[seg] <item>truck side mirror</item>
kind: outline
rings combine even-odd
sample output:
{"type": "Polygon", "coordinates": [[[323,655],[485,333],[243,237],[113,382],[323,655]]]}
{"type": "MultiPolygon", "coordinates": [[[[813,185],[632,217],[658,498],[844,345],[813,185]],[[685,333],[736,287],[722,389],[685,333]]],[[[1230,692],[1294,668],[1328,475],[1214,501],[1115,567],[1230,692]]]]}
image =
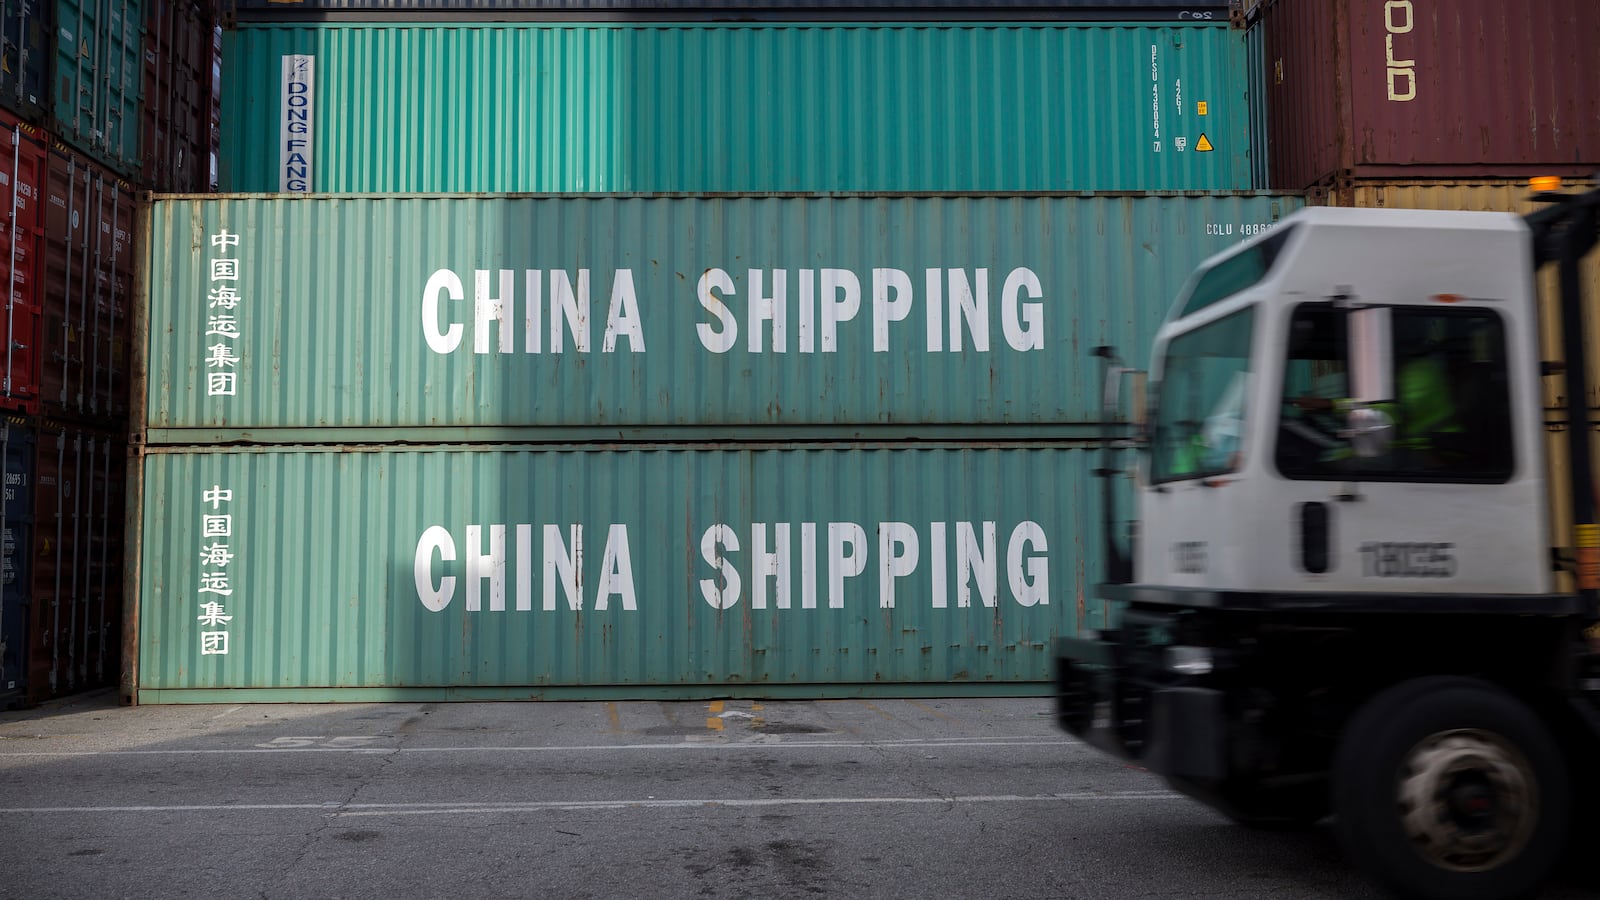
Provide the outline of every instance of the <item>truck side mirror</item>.
{"type": "Polygon", "coordinates": [[[1102,412],[1107,422],[1126,421],[1141,430],[1145,427],[1147,416],[1147,371],[1123,367],[1112,367],[1107,373],[1102,400],[1102,412]],[[1122,397],[1124,379],[1128,381],[1129,407],[1124,411],[1122,397]]]}
{"type": "Polygon", "coordinates": [[[1353,454],[1359,458],[1373,458],[1386,453],[1394,439],[1394,423],[1392,417],[1377,405],[1394,400],[1391,309],[1384,307],[1366,307],[1350,310],[1348,322],[1351,401],[1355,401],[1348,415],[1346,434],[1350,441],[1353,454]]]}
{"type": "Polygon", "coordinates": [[[1351,399],[1359,404],[1370,405],[1393,400],[1392,324],[1391,311],[1388,307],[1366,307],[1350,310],[1349,315],[1349,354],[1351,381],[1351,399]]]}
{"type": "Polygon", "coordinates": [[[1143,442],[1146,423],[1147,397],[1147,373],[1143,370],[1132,369],[1122,365],[1113,348],[1109,346],[1097,346],[1093,351],[1093,355],[1105,361],[1102,370],[1102,416],[1105,423],[1124,422],[1133,425],[1136,433],[1133,440],[1136,445],[1143,442]],[[1131,382],[1130,408],[1124,413],[1122,394],[1124,378],[1131,382]]]}

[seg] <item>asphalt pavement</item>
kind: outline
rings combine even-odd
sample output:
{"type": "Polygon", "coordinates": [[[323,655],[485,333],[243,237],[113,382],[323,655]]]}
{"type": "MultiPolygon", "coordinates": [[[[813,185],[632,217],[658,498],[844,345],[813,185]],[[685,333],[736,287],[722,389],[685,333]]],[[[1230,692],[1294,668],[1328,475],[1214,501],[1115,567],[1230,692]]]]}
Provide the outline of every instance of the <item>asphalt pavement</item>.
{"type": "MultiPolygon", "coordinates": [[[[1157,778],[1089,749],[1056,730],[1045,699],[1024,699],[153,706],[123,708],[109,692],[0,715],[0,897],[692,898],[778,897],[1355,898],[1376,896],[1343,859],[1330,828],[1278,833],[1241,828],[1165,787],[1157,778]]],[[[1548,896],[1595,896],[1594,886],[1570,871],[1548,896]]]]}

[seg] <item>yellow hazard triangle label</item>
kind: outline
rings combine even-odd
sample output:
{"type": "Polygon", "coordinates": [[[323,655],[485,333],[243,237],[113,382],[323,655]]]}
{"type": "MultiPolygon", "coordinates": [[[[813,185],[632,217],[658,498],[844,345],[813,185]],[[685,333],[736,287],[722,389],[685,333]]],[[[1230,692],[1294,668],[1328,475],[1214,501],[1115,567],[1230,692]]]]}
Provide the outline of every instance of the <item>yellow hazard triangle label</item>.
{"type": "Polygon", "coordinates": [[[1202,133],[1199,137],[1195,148],[1196,152],[1210,152],[1215,149],[1204,133],[1202,133]]]}

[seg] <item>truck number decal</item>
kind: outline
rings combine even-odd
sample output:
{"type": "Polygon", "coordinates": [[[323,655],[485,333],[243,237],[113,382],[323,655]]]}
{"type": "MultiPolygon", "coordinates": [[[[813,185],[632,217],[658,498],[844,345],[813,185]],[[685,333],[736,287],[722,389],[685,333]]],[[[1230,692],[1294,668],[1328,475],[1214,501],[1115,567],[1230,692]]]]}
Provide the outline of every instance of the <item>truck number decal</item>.
{"type": "Polygon", "coordinates": [[[1208,546],[1206,541],[1185,541],[1174,543],[1172,548],[1174,570],[1179,573],[1188,574],[1204,574],[1208,568],[1208,546]]]}
{"type": "Polygon", "coordinates": [[[1454,543],[1402,542],[1366,542],[1360,548],[1363,564],[1363,575],[1367,577],[1394,578],[1448,578],[1455,575],[1454,543]]]}

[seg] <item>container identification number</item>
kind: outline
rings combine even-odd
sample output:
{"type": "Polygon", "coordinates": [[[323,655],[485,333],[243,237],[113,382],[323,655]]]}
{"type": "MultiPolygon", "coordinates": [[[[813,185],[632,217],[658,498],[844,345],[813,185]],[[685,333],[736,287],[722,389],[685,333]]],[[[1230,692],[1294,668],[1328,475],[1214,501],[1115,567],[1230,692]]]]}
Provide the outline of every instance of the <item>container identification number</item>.
{"type": "Polygon", "coordinates": [[[1205,233],[1209,236],[1240,236],[1249,237],[1265,233],[1277,224],[1273,222],[1262,222],[1258,223],[1208,223],[1205,227],[1205,233]]]}

